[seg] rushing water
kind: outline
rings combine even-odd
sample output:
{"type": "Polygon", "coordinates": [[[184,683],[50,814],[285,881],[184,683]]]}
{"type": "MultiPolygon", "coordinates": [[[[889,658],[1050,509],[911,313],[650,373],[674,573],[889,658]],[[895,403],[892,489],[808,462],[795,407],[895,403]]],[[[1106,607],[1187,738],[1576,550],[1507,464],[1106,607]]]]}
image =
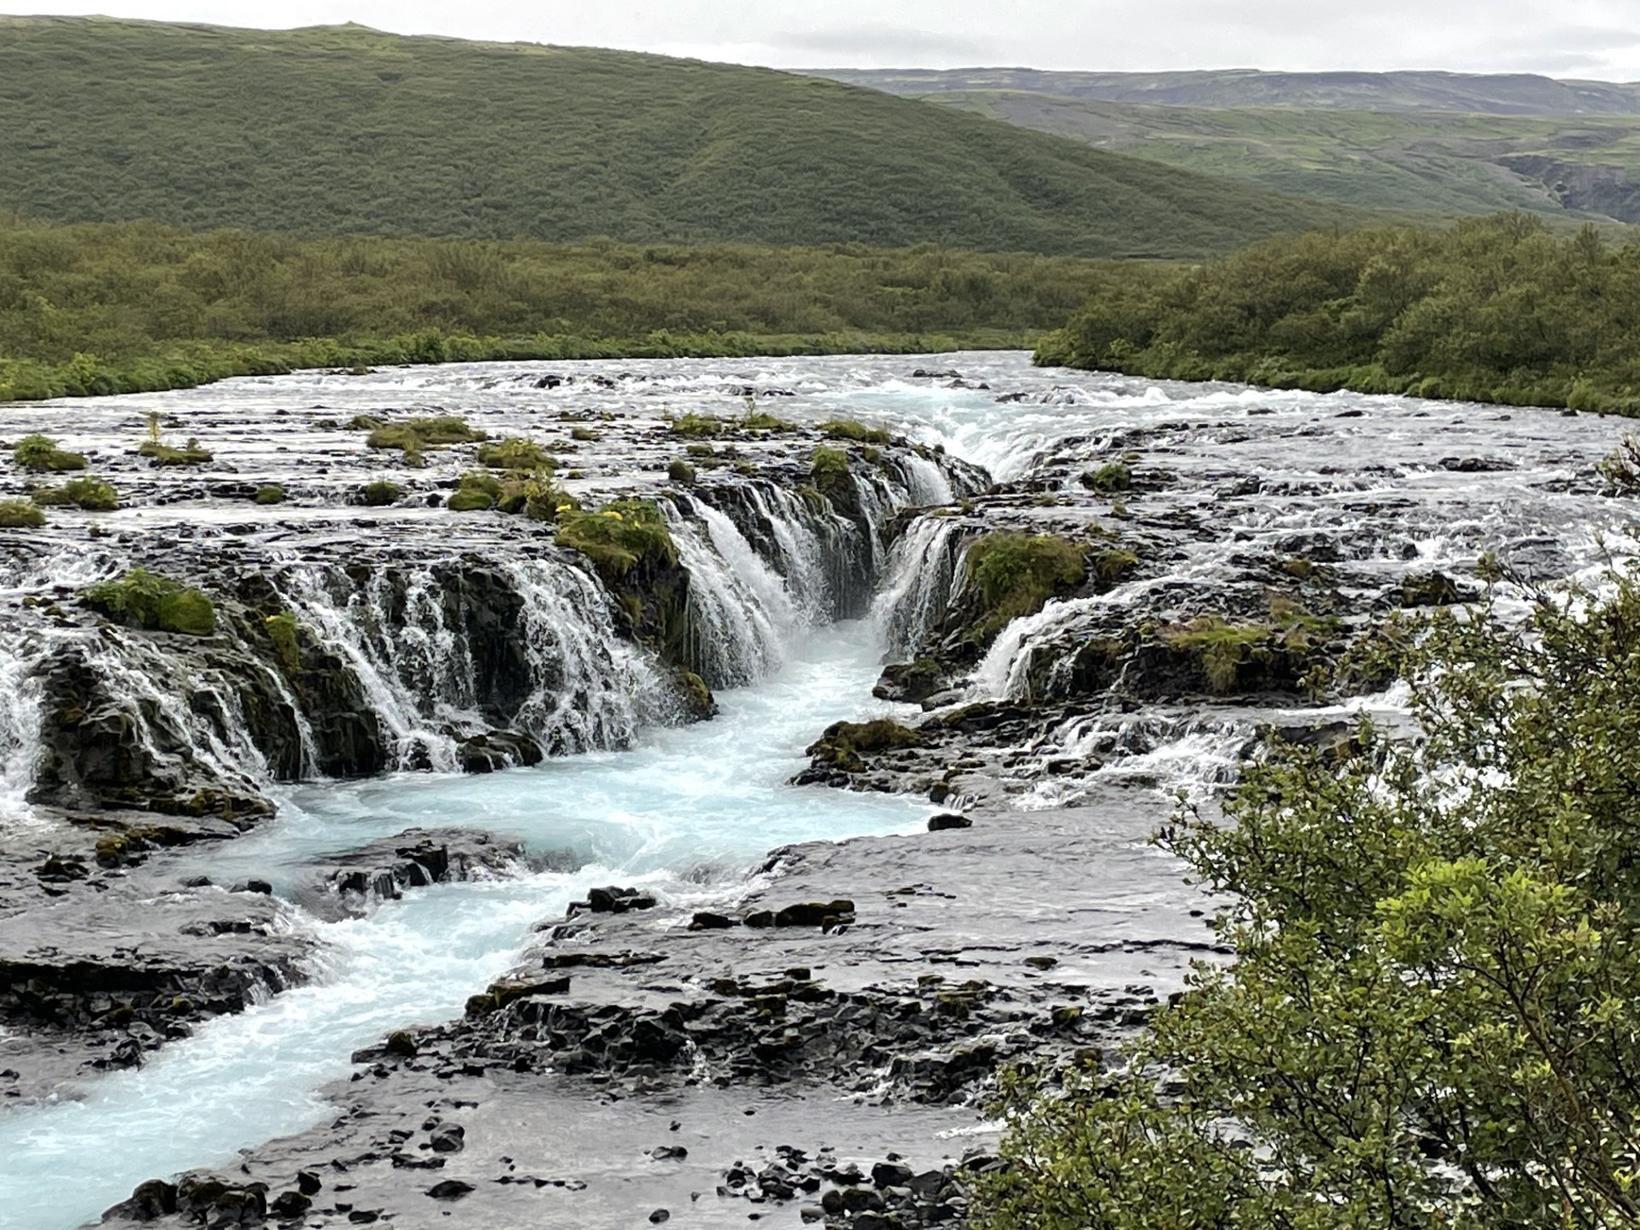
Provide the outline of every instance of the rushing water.
{"type": "MultiPolygon", "coordinates": [[[[548,871],[419,890],[357,918],[323,923],[292,907],[290,921],[319,936],[323,962],[314,981],[164,1048],[141,1068],[86,1081],[81,1099],[0,1114],[0,1207],[17,1230],[60,1230],[92,1217],[146,1177],[229,1161],[233,1152],[322,1117],[319,1086],[349,1071],[348,1052],[403,1024],[444,1019],[514,961],[531,928],[598,883],[640,883],[678,903],[744,891],[746,870],[779,843],[912,830],[929,809],[908,799],[784,786],[825,724],[882,709],[868,699],[884,645],[901,655],[938,621],[959,581],[959,536],[948,518],[916,518],[878,567],[879,589],[869,622],[826,624],[839,599],[834,549],[854,527],[814,524],[791,492],[764,487],[746,495],[771,544],[752,544],[741,524],[716,507],[672,508],[675,539],[699,586],[690,599],[723,712],[712,722],[674,728],[652,722],[652,665],[595,629],[597,600],[585,573],[544,561],[505,564],[526,601],[529,654],[558,685],[529,698],[519,723],[577,754],[490,776],[406,772],[360,783],[313,782],[284,790],[279,818],[239,841],[189,854],[219,883],[255,875],[296,901],[325,857],[413,826],[469,826],[520,839],[548,871]]],[[[1070,442],[1095,461],[1132,449],[1173,481],[1137,499],[1140,533],[1186,521],[1211,529],[1169,538],[1160,566],[1105,595],[1054,604],[1004,630],[968,685],[975,696],[1019,695],[1032,656],[1100,614],[1181,585],[1212,587],[1236,552],[1308,554],[1321,541],[1360,572],[1389,581],[1413,568],[1461,570],[1493,548],[1544,576],[1595,567],[1605,542],[1623,545],[1627,509],[1572,481],[1613,445],[1622,425],[1591,418],[1340,393],[1323,396],[1031,370],[1020,354],[936,357],[480,365],[233,381],[205,390],[15,410],[16,430],[50,429],[70,447],[97,447],[100,430],[153,409],[180,416],[248,482],[290,478],[276,439],[211,434],[277,411],[337,482],[358,482],[357,443],[304,421],[418,404],[479,416],[492,431],[528,431],[535,415],[556,410],[656,416],[662,407],[737,407],[741,385],[790,389],[780,413],[810,422],[840,414],[887,425],[1009,478],[1032,473],[1070,442]],[[534,388],[543,368],[570,375],[615,374],[611,383],[534,388]],[[917,366],[957,367],[976,389],[907,376],[917,366]],[[1498,464],[1482,469],[1442,463],[1478,456],[1498,464]]],[[[300,558],[277,581],[297,617],[354,666],[394,739],[399,763],[455,764],[450,735],[477,703],[462,643],[426,584],[409,584],[397,625],[380,624],[386,598],[300,558]]],[[[1131,753],[1118,770],[1175,784],[1218,782],[1229,775],[1246,725],[1235,715],[1210,720],[1142,715],[1081,716],[1054,735],[1043,757],[1131,753]]],[[[28,669],[47,644],[0,644],[0,825],[20,818],[38,706],[28,669]]],[[[0,587],[35,593],[110,573],[109,561],[85,555],[43,567],[0,567],[0,587]]],[[[222,514],[185,501],[110,515],[112,526],[150,531],[222,514]]],[[[918,457],[900,480],[906,503],[946,503],[954,493],[939,466],[918,457]]],[[[203,733],[210,754],[256,776],[255,752],[203,733]]],[[[1052,806],[1064,797],[1048,784],[1021,799],[1024,806],[1052,806]]],[[[303,517],[301,508],[248,512],[236,505],[232,517],[303,517]]],[[[875,492],[865,501],[880,521],[894,510],[875,492]]]]}
{"type": "Polygon", "coordinates": [[[836,718],[887,708],[868,701],[879,652],[871,628],[843,623],[801,640],[780,670],[757,687],[719,694],[722,711],[713,722],[652,730],[630,751],[587,754],[489,776],[407,775],[359,783],[312,785],[291,790],[278,819],[241,841],[199,856],[218,881],[253,874],[271,879],[280,895],[295,894],[314,860],[414,825],[469,825],[520,838],[529,851],[575,869],[419,889],[360,918],[313,925],[325,945],[324,969],[315,981],[235,1016],[216,1019],[137,1069],[94,1080],[83,1099],[0,1116],[0,1205],[15,1230],[52,1230],[90,1219],[146,1177],[229,1160],[234,1150],[307,1125],[323,1115],[317,1087],[349,1071],[348,1054],[399,1026],[446,1019],[513,962],[531,927],[600,883],[640,884],[678,903],[739,889],[745,870],[780,843],[913,830],[929,809],[903,798],[786,786],[814,732],[836,718]]]}

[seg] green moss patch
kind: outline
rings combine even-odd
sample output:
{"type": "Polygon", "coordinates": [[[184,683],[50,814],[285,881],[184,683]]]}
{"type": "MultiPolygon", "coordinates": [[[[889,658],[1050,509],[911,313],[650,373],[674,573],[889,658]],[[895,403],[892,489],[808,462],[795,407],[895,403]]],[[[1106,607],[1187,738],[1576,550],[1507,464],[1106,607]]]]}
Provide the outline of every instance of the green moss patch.
{"type": "Polygon", "coordinates": [[[1120,462],[1111,462],[1083,474],[1080,479],[1082,485],[1092,491],[1102,494],[1113,494],[1130,490],[1133,482],[1131,471],[1128,466],[1120,462]]]}
{"type": "Polygon", "coordinates": [[[498,441],[481,443],[476,456],[480,464],[494,469],[513,470],[528,470],[553,469],[556,464],[555,459],[538,444],[523,438],[511,437],[498,441]]]}
{"type": "Polygon", "coordinates": [[[276,505],[286,501],[286,493],[283,487],[277,484],[266,484],[258,487],[253,498],[255,503],[259,505],[276,505]]]}
{"type": "Polygon", "coordinates": [[[182,467],[203,465],[213,461],[213,454],[199,445],[197,439],[189,438],[184,447],[176,448],[154,439],[146,440],[137,450],[139,455],[147,458],[159,467],[182,467]]]}
{"type": "Polygon", "coordinates": [[[559,511],[557,540],[561,545],[580,552],[589,558],[604,576],[623,577],[645,558],[669,566],[676,564],[677,553],[664,518],[654,501],[620,498],[591,511],[572,509],[559,511]]]}
{"type": "Polygon", "coordinates": [[[0,501],[0,529],[42,528],[47,520],[42,511],[35,505],[25,500],[8,499],[0,501]]]}
{"type": "Polygon", "coordinates": [[[667,472],[669,480],[673,482],[687,485],[696,482],[696,469],[686,461],[675,458],[669,463],[667,472]]]}
{"type": "Polygon", "coordinates": [[[990,639],[1013,619],[1036,613],[1053,597],[1065,594],[1081,586],[1086,578],[1086,548],[1052,535],[997,531],[972,542],[964,556],[964,566],[979,599],[981,610],[971,626],[971,637],[983,641],[990,639]]]}
{"type": "Polygon", "coordinates": [[[299,627],[293,614],[287,611],[266,617],[264,621],[264,630],[272,643],[277,658],[287,674],[294,674],[301,670],[301,660],[299,627]]]}
{"type": "Polygon", "coordinates": [[[18,441],[13,448],[13,457],[19,467],[32,472],[58,472],[82,470],[88,465],[84,455],[60,449],[54,440],[41,434],[31,434],[18,441]]]}
{"type": "Polygon", "coordinates": [[[40,507],[60,506],[72,506],[88,511],[113,511],[119,508],[118,494],[113,485],[104,480],[90,476],[83,476],[69,481],[58,487],[37,489],[30,492],[30,499],[40,507]]]}
{"type": "Polygon", "coordinates": [[[891,442],[892,436],[886,429],[868,427],[855,419],[831,419],[821,424],[819,430],[828,437],[863,443],[878,444],[887,444],[891,442]]]}
{"type": "Polygon", "coordinates": [[[880,718],[861,723],[839,722],[828,727],[819,740],[806,750],[818,762],[851,774],[863,771],[866,767],[862,754],[872,754],[890,750],[920,746],[925,739],[921,732],[890,719],[880,718]]]}
{"type": "Polygon", "coordinates": [[[404,488],[398,484],[386,481],[377,481],[366,485],[360,492],[361,502],[368,507],[385,507],[395,503],[404,495],[404,488]]]}
{"type": "Polygon", "coordinates": [[[131,568],[120,578],[88,586],[80,592],[81,600],[89,607],[118,622],[150,629],[194,636],[209,636],[215,631],[215,607],[203,592],[143,568],[131,568]]]}
{"type": "Polygon", "coordinates": [[[367,447],[380,450],[398,449],[404,453],[407,461],[419,464],[423,452],[428,449],[449,447],[460,444],[485,441],[487,433],[470,427],[464,419],[457,416],[414,417],[399,423],[386,423],[370,430],[366,440],[367,447]]]}

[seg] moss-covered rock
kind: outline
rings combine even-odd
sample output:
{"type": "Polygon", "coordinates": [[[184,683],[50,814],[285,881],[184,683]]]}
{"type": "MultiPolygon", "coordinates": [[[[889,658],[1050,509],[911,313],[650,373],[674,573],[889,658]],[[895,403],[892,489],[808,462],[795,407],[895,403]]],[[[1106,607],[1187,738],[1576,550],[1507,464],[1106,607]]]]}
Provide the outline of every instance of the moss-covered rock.
{"type": "Polygon", "coordinates": [[[407,460],[418,458],[425,450],[487,440],[487,433],[470,427],[464,419],[457,416],[427,416],[411,418],[402,422],[381,424],[370,430],[366,440],[367,447],[382,450],[397,449],[405,453],[407,460]]]}
{"type": "Polygon", "coordinates": [[[81,590],[80,599],[90,608],[117,622],[149,629],[193,636],[209,636],[215,631],[216,617],[214,606],[204,592],[138,566],[131,569],[118,579],[94,584],[81,590]]]}
{"type": "Polygon", "coordinates": [[[638,499],[621,499],[607,503],[593,511],[571,510],[559,516],[558,543],[584,554],[606,578],[621,579],[646,559],[672,567],[677,561],[677,552],[663,516],[653,501],[638,499]]]}
{"type": "Polygon", "coordinates": [[[1111,462],[1083,474],[1080,479],[1082,485],[1092,491],[1103,494],[1113,494],[1130,490],[1132,486],[1132,473],[1128,466],[1120,462],[1111,462]]]}
{"type": "Polygon", "coordinates": [[[892,440],[892,434],[883,428],[871,428],[853,419],[835,418],[821,424],[819,430],[828,437],[868,444],[889,444],[892,440]]]}
{"type": "Polygon", "coordinates": [[[806,749],[816,763],[850,774],[863,772],[867,767],[861,755],[923,745],[924,736],[917,730],[887,718],[881,718],[863,722],[837,722],[827,728],[820,739],[806,749]]]}
{"type": "Polygon", "coordinates": [[[30,498],[35,504],[43,507],[60,506],[72,506],[88,511],[113,511],[119,508],[118,493],[112,484],[93,476],[83,476],[70,480],[59,487],[36,489],[30,492],[30,498]]]}
{"type": "Polygon", "coordinates": [[[302,669],[302,662],[299,626],[292,612],[285,611],[266,617],[263,624],[264,630],[273,646],[276,657],[287,675],[294,675],[302,669]]]}
{"type": "Polygon", "coordinates": [[[197,439],[189,438],[183,448],[177,448],[154,439],[146,440],[137,450],[140,455],[149,459],[156,467],[186,467],[207,464],[213,460],[213,454],[199,445],[197,439]]]}
{"type": "Polygon", "coordinates": [[[54,440],[42,434],[32,434],[22,438],[14,445],[13,452],[14,459],[19,468],[38,473],[84,470],[88,463],[84,455],[60,449],[54,440]]]}
{"type": "Polygon", "coordinates": [[[496,502],[495,496],[479,488],[462,486],[448,497],[446,505],[451,511],[460,512],[488,511],[494,509],[496,502]]]}
{"type": "Polygon", "coordinates": [[[369,483],[360,490],[359,497],[361,503],[368,507],[385,507],[396,503],[404,494],[404,488],[398,484],[383,480],[369,483]]]}
{"type": "Polygon", "coordinates": [[[481,443],[477,452],[477,459],[480,464],[494,469],[531,471],[554,468],[557,462],[543,447],[529,440],[517,437],[509,437],[498,441],[481,443]]]}
{"type": "Polygon", "coordinates": [[[33,504],[25,500],[8,499],[0,501],[0,529],[30,529],[44,527],[46,520],[43,512],[33,504]]]}
{"type": "Polygon", "coordinates": [[[674,458],[668,465],[668,477],[670,481],[681,484],[690,485],[696,481],[696,472],[694,467],[682,459],[674,458]]]}
{"type": "Polygon", "coordinates": [[[255,503],[259,505],[274,505],[283,503],[286,499],[286,491],[280,484],[266,484],[258,487],[253,498],[255,503]]]}
{"type": "Polygon", "coordinates": [[[1073,592],[1086,581],[1086,548],[1054,535],[1004,531],[985,535],[969,545],[962,563],[979,605],[969,625],[969,639],[981,644],[989,641],[1012,620],[1038,612],[1051,598],[1073,592]]]}

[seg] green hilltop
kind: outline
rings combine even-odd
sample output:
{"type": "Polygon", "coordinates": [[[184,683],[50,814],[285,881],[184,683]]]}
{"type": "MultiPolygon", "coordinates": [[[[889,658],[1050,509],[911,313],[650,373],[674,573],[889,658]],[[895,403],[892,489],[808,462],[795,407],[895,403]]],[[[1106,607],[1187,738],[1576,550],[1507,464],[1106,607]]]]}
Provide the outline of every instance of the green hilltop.
{"type": "Polygon", "coordinates": [[[354,234],[580,241],[599,235],[630,243],[720,242],[939,246],[1091,256],[1195,257],[1294,230],[1361,222],[1362,215],[1335,205],[1291,198],[1251,184],[1180,170],[926,103],[806,76],[623,52],[389,35],[356,26],[264,31],[92,18],[0,18],[0,210],[62,223],[149,219],[187,228],[229,227],[314,237],[354,234]]]}

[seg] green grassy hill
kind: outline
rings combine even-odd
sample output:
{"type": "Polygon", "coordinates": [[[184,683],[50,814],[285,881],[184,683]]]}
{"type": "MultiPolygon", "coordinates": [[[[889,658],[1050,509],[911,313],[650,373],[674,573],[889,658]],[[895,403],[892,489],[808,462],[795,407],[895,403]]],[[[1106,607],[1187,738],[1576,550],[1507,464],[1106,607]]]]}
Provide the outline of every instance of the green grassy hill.
{"type": "Polygon", "coordinates": [[[1184,169],[1234,177],[1282,192],[1375,208],[1469,215],[1514,209],[1640,223],[1640,116],[1528,116],[1283,107],[1217,108],[1147,104],[1061,96],[1024,90],[979,89],[929,94],[928,100],[1184,169]]]}
{"type": "Polygon", "coordinates": [[[65,222],[150,219],[193,228],[226,226],[313,236],[356,233],[575,241],[598,235],[636,243],[718,241],[899,246],[919,244],[1092,256],[1188,257],[1225,250],[1259,237],[1353,220],[1336,206],[1287,198],[1251,185],[1194,174],[883,93],[792,74],[626,53],[392,36],[353,26],[274,32],[97,19],[0,17],[0,209],[65,222]]]}

